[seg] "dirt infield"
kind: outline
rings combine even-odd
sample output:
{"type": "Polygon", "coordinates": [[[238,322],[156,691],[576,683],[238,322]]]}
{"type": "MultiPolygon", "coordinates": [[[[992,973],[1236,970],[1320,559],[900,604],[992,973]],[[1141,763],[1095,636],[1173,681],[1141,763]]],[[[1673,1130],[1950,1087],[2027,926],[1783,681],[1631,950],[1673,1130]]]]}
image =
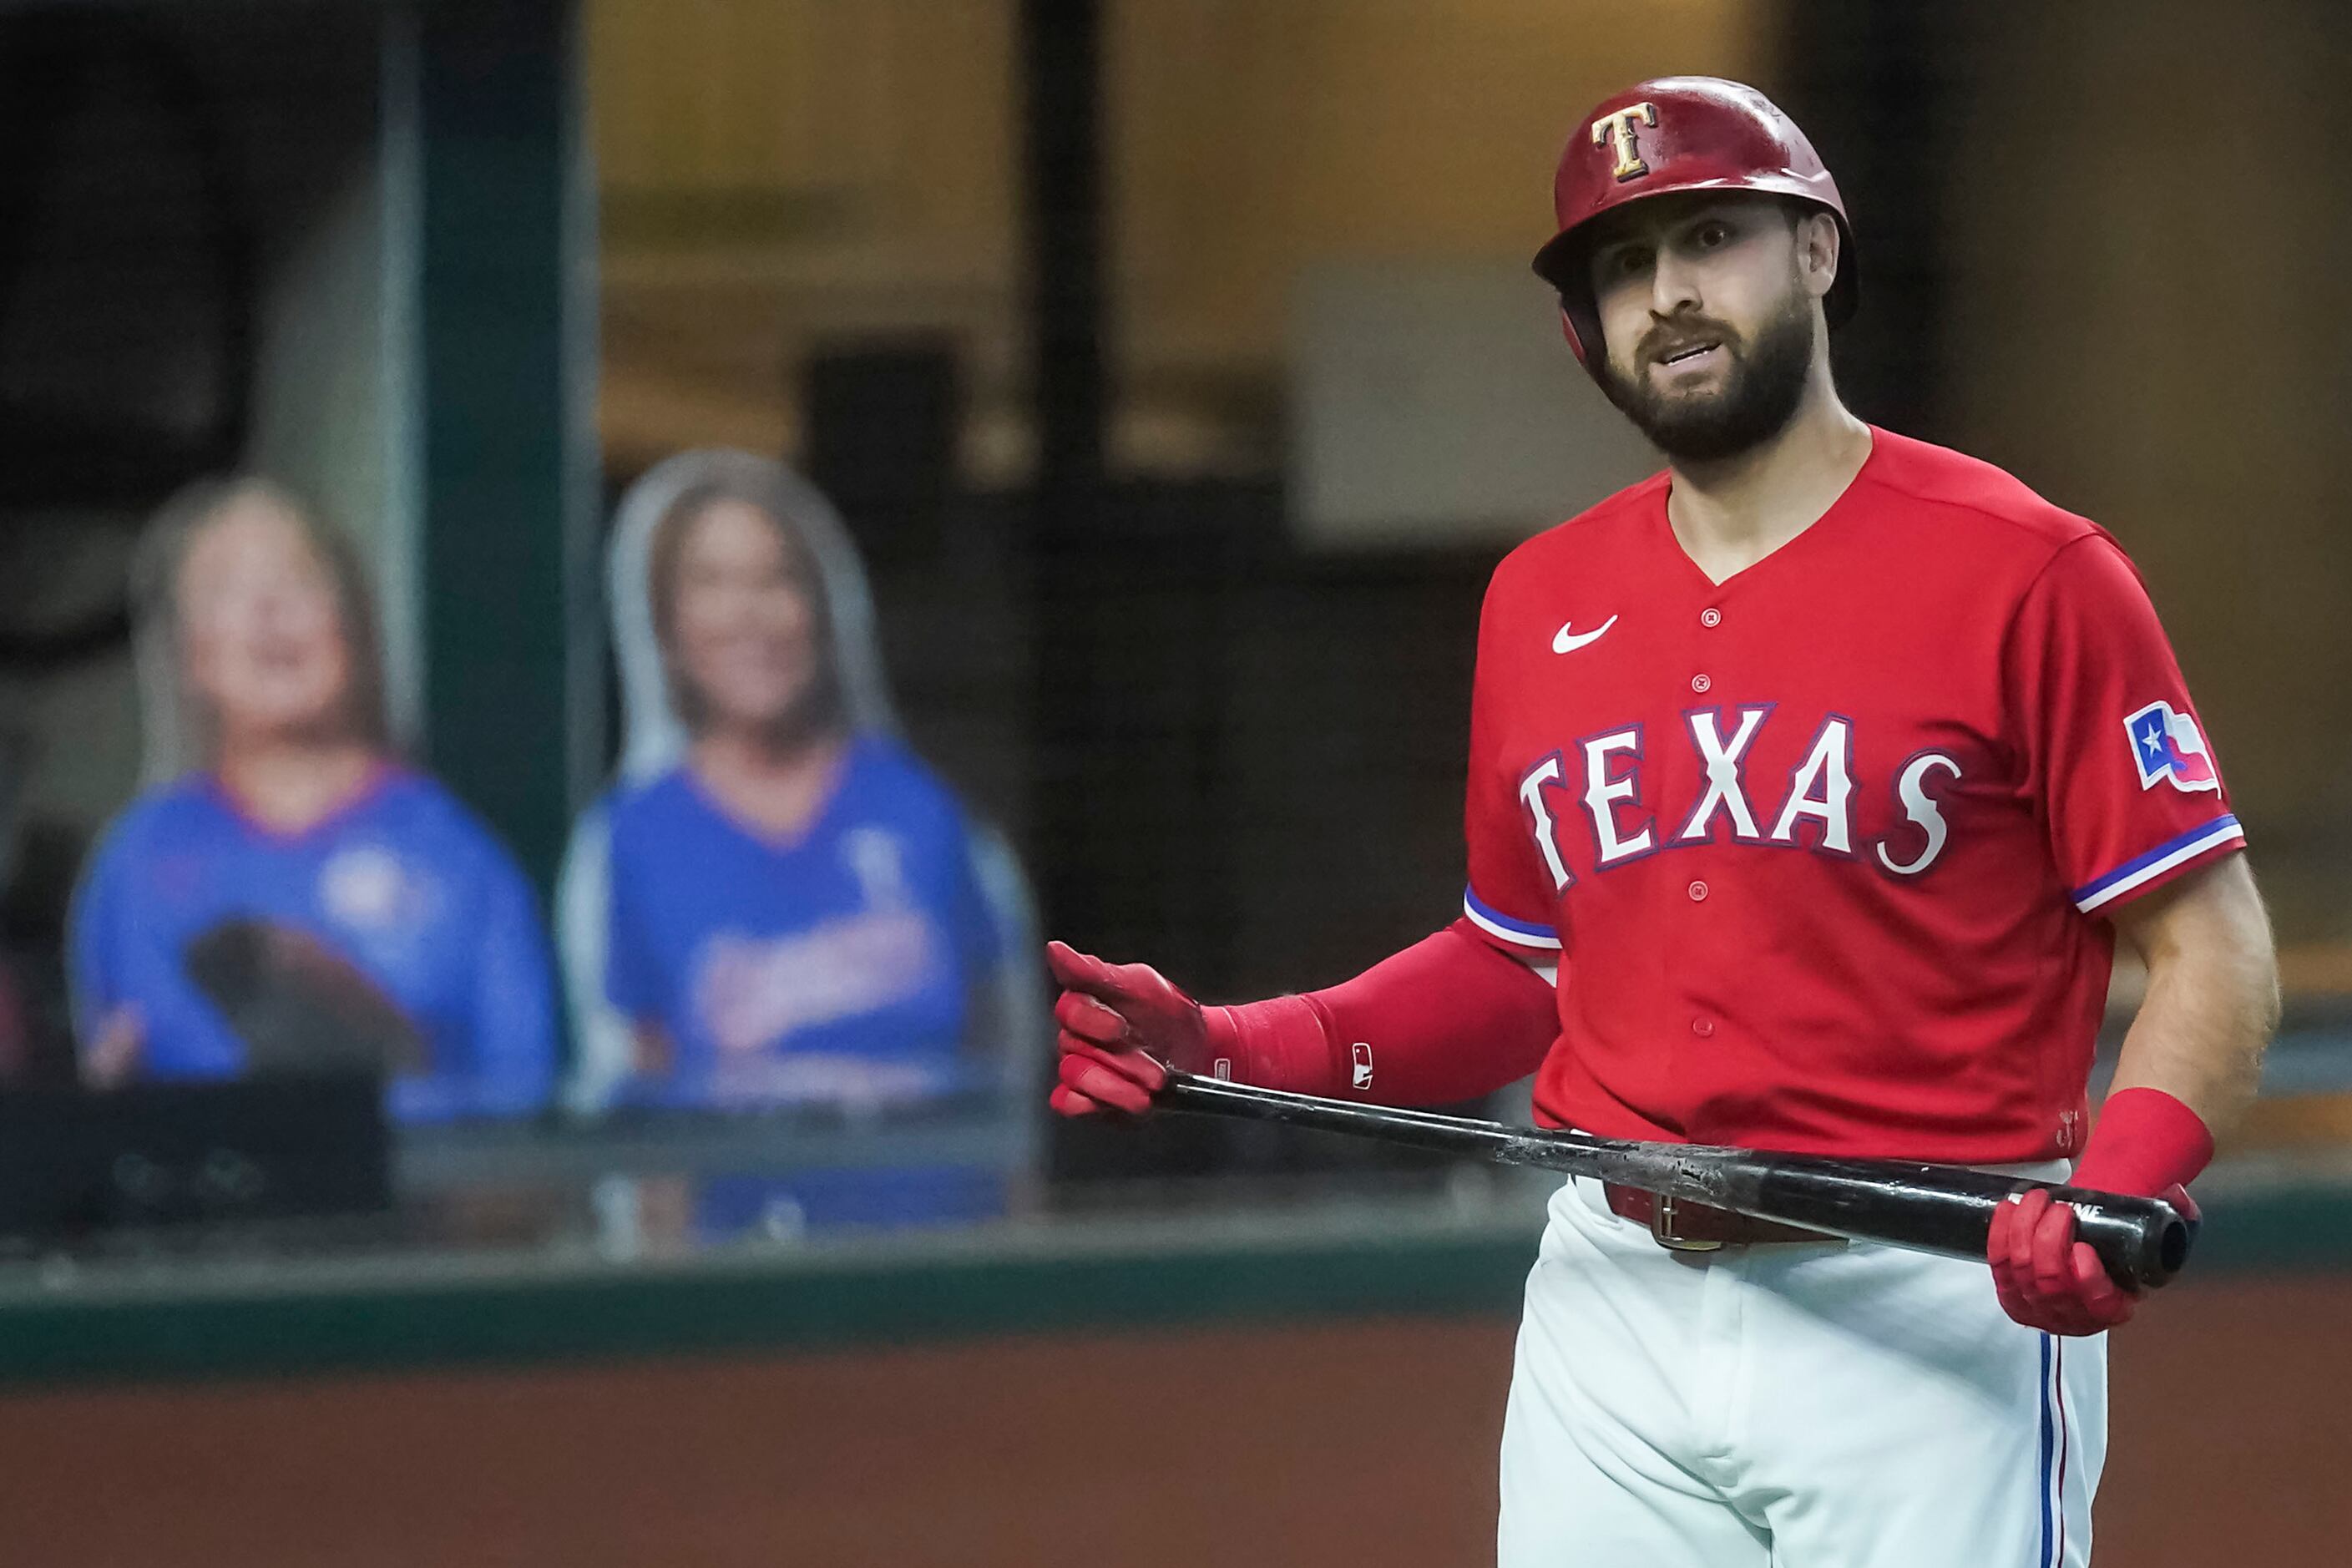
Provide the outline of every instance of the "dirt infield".
{"type": "MultiPolygon", "coordinates": [[[[1493,1456],[1513,1331],[1504,1321],[1449,1319],[1013,1342],[817,1357],[17,1394],[0,1402],[0,1483],[10,1561],[49,1568],[359,1568],[550,1563],[570,1568],[829,1568],[837,1565],[1153,1568],[1209,1563],[1416,1567],[1490,1561],[1493,1456]]],[[[2098,1568],[2234,1568],[2340,1562],[2352,1530],[2352,1492],[2336,1479],[2352,1447],[2352,1279],[2188,1284],[2116,1339],[2116,1443],[2098,1511],[2098,1568]]]]}

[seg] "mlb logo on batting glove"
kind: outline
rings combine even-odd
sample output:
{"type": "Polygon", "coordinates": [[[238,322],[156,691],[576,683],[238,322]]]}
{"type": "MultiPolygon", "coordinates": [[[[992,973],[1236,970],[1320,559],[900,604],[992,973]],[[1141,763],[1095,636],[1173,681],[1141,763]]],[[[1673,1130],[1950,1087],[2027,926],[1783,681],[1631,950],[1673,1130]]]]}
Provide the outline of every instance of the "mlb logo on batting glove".
{"type": "Polygon", "coordinates": [[[2168,702],[2158,700],[2131,714],[2125,721],[2142,789],[2150,788],[2160,779],[2167,779],[2182,791],[2215,790],[2220,785],[2212,758],[2195,720],[2189,714],[2176,712],[2168,702]]]}

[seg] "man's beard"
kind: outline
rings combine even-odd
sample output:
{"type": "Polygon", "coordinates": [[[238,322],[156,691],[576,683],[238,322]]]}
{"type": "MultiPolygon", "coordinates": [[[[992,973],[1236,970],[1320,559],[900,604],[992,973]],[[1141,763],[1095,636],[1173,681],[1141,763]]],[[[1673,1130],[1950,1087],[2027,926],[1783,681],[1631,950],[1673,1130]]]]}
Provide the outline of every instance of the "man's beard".
{"type": "Polygon", "coordinates": [[[1744,344],[1727,327],[1721,329],[1720,343],[1733,363],[1720,393],[1675,398],[1657,392],[1648,379],[1648,363],[1638,356],[1635,374],[1628,379],[1612,363],[1605,363],[1599,381],[1606,396],[1670,459],[1708,461],[1738,457],[1778,435],[1790,422],[1802,400],[1813,358],[1814,327],[1810,300],[1801,292],[1759,331],[1751,345],[1744,344]]]}

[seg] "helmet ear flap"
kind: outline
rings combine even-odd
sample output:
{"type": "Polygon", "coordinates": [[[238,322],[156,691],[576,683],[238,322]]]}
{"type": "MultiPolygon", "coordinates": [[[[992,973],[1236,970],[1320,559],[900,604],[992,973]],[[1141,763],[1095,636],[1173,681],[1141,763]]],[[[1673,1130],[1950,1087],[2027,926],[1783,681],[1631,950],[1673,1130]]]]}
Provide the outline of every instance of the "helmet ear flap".
{"type": "Polygon", "coordinates": [[[1591,368],[1595,353],[1605,355],[1596,305],[1591,295],[1583,242],[1570,232],[1563,232],[1539,252],[1531,268],[1556,292],[1563,336],[1580,362],[1591,368]]]}
{"type": "Polygon", "coordinates": [[[1559,298],[1559,317],[1563,336],[1580,363],[1591,370],[1597,356],[1605,357],[1606,351],[1596,310],[1589,303],[1564,293],[1559,298]]]}

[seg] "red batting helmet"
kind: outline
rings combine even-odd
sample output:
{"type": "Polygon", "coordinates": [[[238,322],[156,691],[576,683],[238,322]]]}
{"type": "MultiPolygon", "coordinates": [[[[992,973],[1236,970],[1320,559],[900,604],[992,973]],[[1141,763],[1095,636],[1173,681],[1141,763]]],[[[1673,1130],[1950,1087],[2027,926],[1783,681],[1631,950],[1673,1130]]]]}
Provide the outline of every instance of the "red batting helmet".
{"type": "Polygon", "coordinates": [[[1841,247],[1837,276],[1823,303],[1829,325],[1839,325],[1852,314],[1859,295],[1851,229],[1836,185],[1802,131],[1761,92],[1741,83],[1708,77],[1672,77],[1645,81],[1601,102],[1568,140],[1554,179],[1554,202],[1559,232],[1534,258],[1534,270],[1559,292],[1567,338],[1587,368],[1603,347],[1581,239],[1592,219],[1628,203],[1664,194],[1696,191],[1753,191],[1796,198],[1828,210],[1839,225],[1841,247]]]}

